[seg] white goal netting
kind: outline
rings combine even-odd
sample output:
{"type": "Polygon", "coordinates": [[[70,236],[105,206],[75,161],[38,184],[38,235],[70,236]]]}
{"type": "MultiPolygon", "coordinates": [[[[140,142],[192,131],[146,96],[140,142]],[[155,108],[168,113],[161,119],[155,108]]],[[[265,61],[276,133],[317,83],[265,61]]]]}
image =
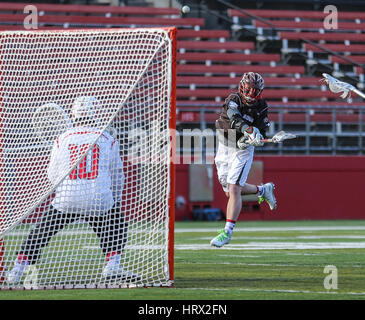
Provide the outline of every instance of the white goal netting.
{"type": "Polygon", "coordinates": [[[173,41],[174,29],[146,28],[142,29],[0,32],[0,289],[13,288],[80,288],[142,286],[172,286],[169,202],[171,173],[170,160],[170,119],[172,115],[173,41]]]}

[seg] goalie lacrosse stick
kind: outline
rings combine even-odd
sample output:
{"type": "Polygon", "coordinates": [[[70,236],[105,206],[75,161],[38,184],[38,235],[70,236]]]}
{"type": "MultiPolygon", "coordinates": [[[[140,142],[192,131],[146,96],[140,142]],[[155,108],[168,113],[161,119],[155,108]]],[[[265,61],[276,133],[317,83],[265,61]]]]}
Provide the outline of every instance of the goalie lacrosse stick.
{"type": "Polygon", "coordinates": [[[58,105],[54,103],[48,103],[37,108],[35,112],[32,117],[32,123],[34,131],[44,146],[51,148],[53,144],[57,137],[68,129],[72,127],[72,123],[70,118],[66,112],[58,105]]]}
{"type": "Polygon", "coordinates": [[[350,84],[339,80],[325,73],[321,74],[323,75],[324,79],[321,79],[325,82],[326,82],[330,90],[335,93],[342,93],[341,98],[345,99],[350,93],[350,91],[352,91],[363,98],[365,98],[365,94],[357,89],[357,88],[350,84]]]}
{"type": "Polygon", "coordinates": [[[293,139],[297,136],[291,133],[288,133],[284,131],[281,131],[277,133],[271,138],[267,139],[262,139],[261,142],[266,143],[280,143],[284,141],[289,139],[293,139]]]}

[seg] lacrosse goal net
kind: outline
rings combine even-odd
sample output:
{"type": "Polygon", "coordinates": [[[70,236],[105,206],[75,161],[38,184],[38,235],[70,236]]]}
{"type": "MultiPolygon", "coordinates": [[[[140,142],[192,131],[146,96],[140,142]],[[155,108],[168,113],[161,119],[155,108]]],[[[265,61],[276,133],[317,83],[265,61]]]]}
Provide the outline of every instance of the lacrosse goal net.
{"type": "MultiPolygon", "coordinates": [[[[174,166],[172,161],[173,145],[171,137],[175,124],[176,28],[141,28],[133,29],[70,30],[0,32],[0,289],[35,289],[98,288],[144,286],[173,286],[173,275],[174,166]],[[109,224],[124,232],[124,246],[120,253],[120,269],[136,276],[132,279],[118,276],[106,277],[102,274],[108,258],[101,242],[114,241],[113,234],[102,240],[107,228],[104,223],[95,227],[95,220],[109,210],[103,204],[103,196],[93,184],[98,173],[95,163],[98,158],[98,143],[106,137],[112,137],[119,147],[119,154],[123,165],[124,183],[121,190],[113,191],[114,212],[122,214],[124,222],[110,220],[109,224]],[[49,166],[51,154],[58,137],[66,131],[74,129],[72,110],[75,100],[90,96],[94,102],[91,117],[82,117],[81,127],[94,129],[93,141],[81,146],[69,146],[71,161],[65,166],[56,167],[57,179],[50,181],[49,166]],[[58,189],[74,182],[79,180],[77,190],[93,201],[86,209],[68,209],[69,220],[55,219],[40,228],[38,223],[47,215],[52,218],[53,202],[58,189]],[[19,281],[7,281],[9,273],[20,259],[27,259],[29,253],[34,255],[32,263],[26,264],[19,281]],[[26,254],[22,251],[31,232],[34,236],[26,254]]],[[[63,202],[71,201],[64,195],[63,202]]],[[[66,214],[59,210],[58,214],[66,214]]]]}

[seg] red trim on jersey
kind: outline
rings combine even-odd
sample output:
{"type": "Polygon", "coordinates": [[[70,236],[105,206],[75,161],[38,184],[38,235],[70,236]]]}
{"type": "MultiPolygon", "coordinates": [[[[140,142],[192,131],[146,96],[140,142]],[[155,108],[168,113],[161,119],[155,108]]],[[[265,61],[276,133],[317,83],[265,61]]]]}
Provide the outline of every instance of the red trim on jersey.
{"type": "Polygon", "coordinates": [[[109,261],[111,257],[112,257],[117,254],[121,255],[120,254],[120,252],[118,251],[111,251],[113,252],[108,252],[106,256],[106,261],[109,261]]]}
{"type": "Polygon", "coordinates": [[[23,262],[28,261],[28,257],[25,255],[20,253],[17,258],[17,259],[19,262],[23,262]]]}

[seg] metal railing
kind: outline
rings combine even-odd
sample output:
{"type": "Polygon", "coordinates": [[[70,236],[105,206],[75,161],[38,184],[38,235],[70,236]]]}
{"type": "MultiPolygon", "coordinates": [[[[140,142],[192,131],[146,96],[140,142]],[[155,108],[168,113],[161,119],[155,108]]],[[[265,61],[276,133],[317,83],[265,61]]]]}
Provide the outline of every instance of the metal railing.
{"type": "MultiPolygon", "coordinates": [[[[302,105],[294,105],[286,106],[282,104],[270,104],[270,110],[269,117],[271,125],[267,132],[268,136],[272,136],[276,132],[283,130],[293,133],[297,135],[297,139],[289,140],[282,144],[268,144],[261,148],[257,148],[257,153],[264,154],[276,154],[280,155],[289,154],[303,154],[307,155],[316,154],[328,154],[332,155],[347,154],[363,155],[365,151],[364,138],[364,127],[363,122],[364,107],[355,103],[350,106],[344,104],[344,106],[302,105]]],[[[206,155],[211,155],[215,153],[216,144],[212,148],[212,143],[207,147],[205,140],[206,137],[212,135],[216,136],[216,132],[213,121],[207,119],[209,113],[217,113],[221,107],[214,108],[210,105],[202,105],[200,108],[194,108],[184,107],[179,111],[188,112],[195,112],[199,114],[199,120],[195,122],[180,123],[181,128],[179,132],[181,153],[188,152],[190,147],[186,142],[189,138],[194,139],[194,147],[192,143],[193,152],[201,152],[206,155]],[[197,137],[201,138],[198,142],[197,137]]]]}

